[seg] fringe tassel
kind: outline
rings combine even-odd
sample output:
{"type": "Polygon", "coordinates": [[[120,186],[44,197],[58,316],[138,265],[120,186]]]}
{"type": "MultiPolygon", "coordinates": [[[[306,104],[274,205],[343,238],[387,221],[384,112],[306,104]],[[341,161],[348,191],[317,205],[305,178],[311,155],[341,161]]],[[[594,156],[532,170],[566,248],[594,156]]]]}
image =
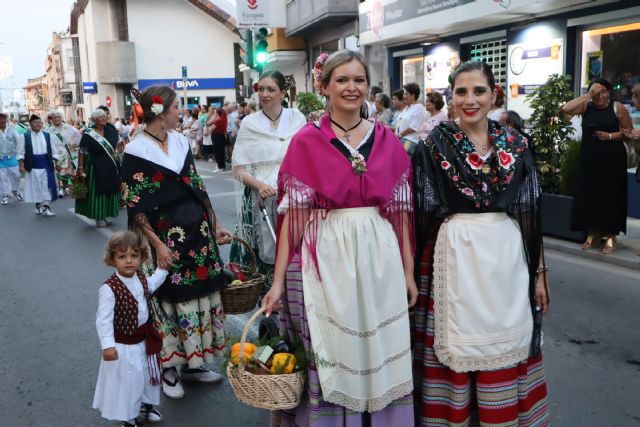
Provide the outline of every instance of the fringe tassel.
{"type": "Polygon", "coordinates": [[[150,379],[150,384],[154,386],[160,386],[161,382],[162,363],[161,362],[159,353],[155,353],[157,354],[148,355],[147,359],[148,361],[148,367],[150,379]]]}

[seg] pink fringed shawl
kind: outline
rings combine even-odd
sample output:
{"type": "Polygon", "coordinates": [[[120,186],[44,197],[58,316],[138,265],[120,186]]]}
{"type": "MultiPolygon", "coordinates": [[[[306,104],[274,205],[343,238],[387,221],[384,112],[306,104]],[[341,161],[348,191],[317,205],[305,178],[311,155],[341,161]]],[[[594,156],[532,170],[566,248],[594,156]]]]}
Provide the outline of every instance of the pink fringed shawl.
{"type": "MultiPolygon", "coordinates": [[[[287,195],[289,202],[289,262],[294,254],[299,252],[299,242],[304,241],[317,267],[316,249],[317,221],[318,214],[324,216],[329,210],[336,209],[364,207],[378,207],[382,216],[392,223],[402,251],[404,222],[408,221],[412,252],[414,247],[413,210],[411,183],[411,162],[397,136],[390,129],[379,123],[375,123],[373,148],[367,161],[366,170],[361,176],[354,173],[351,162],[329,142],[337,137],[331,129],[329,115],[323,115],[318,126],[312,123],[308,124],[294,136],[280,169],[278,177],[278,204],[287,195]],[[304,240],[300,237],[301,224],[305,227],[304,240]]],[[[278,230],[282,223],[283,216],[279,215],[278,230]]]]}

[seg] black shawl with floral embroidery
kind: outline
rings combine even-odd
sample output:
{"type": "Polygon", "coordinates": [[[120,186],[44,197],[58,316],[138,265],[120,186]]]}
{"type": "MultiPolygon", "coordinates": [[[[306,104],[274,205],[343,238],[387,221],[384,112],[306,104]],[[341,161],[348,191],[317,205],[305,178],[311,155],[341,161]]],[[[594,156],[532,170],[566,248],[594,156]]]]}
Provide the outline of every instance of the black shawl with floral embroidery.
{"type": "Polygon", "coordinates": [[[216,291],[225,286],[225,279],[221,273],[222,265],[215,239],[215,216],[207,193],[201,178],[197,173],[191,153],[189,151],[180,174],[157,164],[130,154],[124,154],[122,170],[123,196],[127,207],[129,228],[136,229],[136,215],[144,214],[153,230],[174,254],[174,264],[165,282],[155,294],[160,300],[175,303],[195,299],[216,291]]]}
{"type": "MultiPolygon", "coordinates": [[[[521,231],[530,277],[529,289],[532,308],[536,306],[534,295],[536,280],[536,271],[542,251],[542,235],[540,225],[540,198],[541,190],[537,170],[526,138],[514,130],[500,126],[497,122],[489,120],[489,138],[493,146],[493,153],[484,161],[475,151],[473,144],[454,122],[444,122],[434,129],[426,140],[420,143],[413,157],[414,177],[414,193],[416,228],[416,270],[418,272],[423,253],[433,254],[432,248],[427,248],[427,242],[434,241],[443,219],[457,213],[505,212],[518,223],[521,231]]],[[[534,331],[531,350],[533,356],[539,353],[541,322],[541,314],[534,311],[534,331]]]]}

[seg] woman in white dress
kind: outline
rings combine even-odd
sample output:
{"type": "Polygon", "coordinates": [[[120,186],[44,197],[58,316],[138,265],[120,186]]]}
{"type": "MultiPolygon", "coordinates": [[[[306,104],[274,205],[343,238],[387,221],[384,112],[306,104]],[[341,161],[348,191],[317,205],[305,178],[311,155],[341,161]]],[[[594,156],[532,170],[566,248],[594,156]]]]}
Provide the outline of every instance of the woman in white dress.
{"type": "MultiPolygon", "coordinates": [[[[239,214],[236,229],[236,234],[251,245],[257,256],[259,273],[266,275],[265,292],[269,289],[273,279],[273,267],[275,259],[275,242],[268,227],[263,220],[259,204],[260,199],[266,199],[265,204],[271,223],[275,225],[276,210],[275,201],[278,171],[289,146],[291,139],[306,123],[304,116],[297,110],[282,107],[282,100],[287,90],[285,77],[277,70],[265,72],[259,80],[259,97],[262,108],[260,112],[245,117],[242,122],[236,140],[232,161],[234,174],[240,183],[242,194],[239,198],[238,210],[239,214]]],[[[246,267],[250,263],[250,259],[243,246],[234,241],[231,248],[230,261],[246,267]]]]}

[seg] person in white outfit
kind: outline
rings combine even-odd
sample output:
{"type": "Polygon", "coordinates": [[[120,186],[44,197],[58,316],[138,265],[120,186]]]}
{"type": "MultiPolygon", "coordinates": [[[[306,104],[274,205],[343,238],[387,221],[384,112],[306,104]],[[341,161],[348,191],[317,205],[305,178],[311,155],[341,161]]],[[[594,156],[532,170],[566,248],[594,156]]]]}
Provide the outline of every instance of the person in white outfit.
{"type": "Polygon", "coordinates": [[[19,162],[19,171],[25,175],[25,201],[29,203],[35,203],[35,214],[53,218],[55,214],[50,207],[51,202],[57,200],[56,182],[54,172],[58,169],[59,147],[61,143],[57,137],[41,130],[44,122],[36,115],[32,115],[29,120],[31,131],[19,137],[18,142],[17,158],[19,162]]]}
{"type": "Polygon", "coordinates": [[[1,205],[8,205],[12,193],[18,201],[22,201],[23,197],[19,190],[20,176],[17,157],[18,134],[13,127],[7,127],[7,115],[0,112],[0,189],[1,205]]]}
{"type": "Polygon", "coordinates": [[[74,175],[77,165],[77,153],[79,142],[82,137],[82,133],[74,127],[68,124],[63,122],[63,117],[61,112],[57,111],[53,111],[48,115],[51,119],[51,125],[45,130],[52,135],[55,135],[61,142],[58,148],[58,154],[60,170],[58,176],[58,197],[64,197],[66,189],[70,183],[72,175],[74,175]]]}
{"type": "Polygon", "coordinates": [[[160,422],[163,416],[152,406],[160,403],[160,368],[158,362],[158,354],[162,345],[162,338],[152,325],[149,307],[151,296],[162,284],[169,272],[158,268],[153,275],[147,278],[140,270],[140,266],[148,258],[148,252],[139,235],[129,231],[121,231],[114,234],[109,240],[103,261],[108,265],[116,268],[116,272],[100,287],[96,326],[101,345],[102,356],[92,408],[100,410],[103,417],[109,420],[121,421],[123,427],[137,426],[137,422],[160,422]]]}

